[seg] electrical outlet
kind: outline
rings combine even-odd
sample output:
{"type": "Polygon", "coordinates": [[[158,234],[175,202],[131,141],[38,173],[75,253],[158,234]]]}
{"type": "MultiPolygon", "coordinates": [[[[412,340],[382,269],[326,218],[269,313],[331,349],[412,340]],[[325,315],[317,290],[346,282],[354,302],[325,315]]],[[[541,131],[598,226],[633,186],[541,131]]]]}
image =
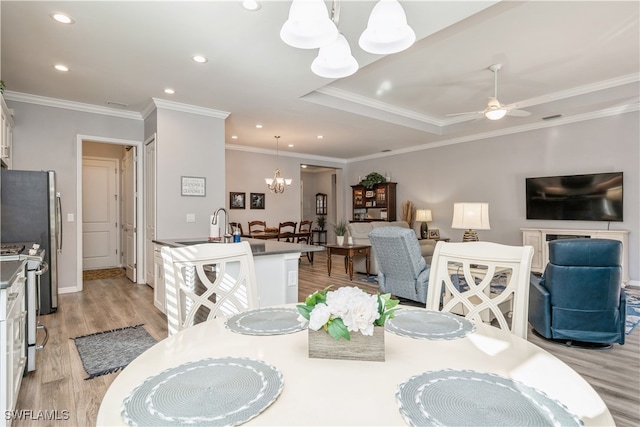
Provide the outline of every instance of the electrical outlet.
{"type": "Polygon", "coordinates": [[[195,218],[195,214],[186,214],[186,222],[189,223],[194,223],[196,221],[195,218]]]}
{"type": "Polygon", "coordinates": [[[296,271],[289,271],[288,274],[288,286],[297,286],[298,282],[298,272],[296,271]]]}

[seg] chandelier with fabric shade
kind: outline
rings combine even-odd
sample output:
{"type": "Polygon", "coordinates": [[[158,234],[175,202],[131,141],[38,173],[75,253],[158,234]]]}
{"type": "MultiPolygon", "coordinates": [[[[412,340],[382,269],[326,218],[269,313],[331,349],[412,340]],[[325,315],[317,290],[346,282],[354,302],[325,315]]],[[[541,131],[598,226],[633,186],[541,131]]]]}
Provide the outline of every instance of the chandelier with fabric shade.
{"type": "MultiPolygon", "coordinates": [[[[318,57],[312,62],[311,69],[317,75],[328,78],[341,78],[354,74],[359,66],[356,59],[352,56],[348,41],[338,29],[340,10],[340,0],[333,0],[330,17],[324,0],[293,0],[290,9],[288,19],[281,28],[280,35],[282,40],[290,46],[303,49],[319,49],[318,57]]],[[[408,48],[415,42],[415,33],[407,23],[406,16],[402,7],[397,0],[379,0],[371,12],[367,27],[359,37],[359,46],[366,52],[376,54],[390,54],[399,52],[408,48]]]]}
{"type": "Polygon", "coordinates": [[[478,241],[478,235],[475,230],[490,230],[489,213],[489,203],[454,203],[454,207],[453,218],[451,227],[455,229],[464,229],[463,242],[467,242],[478,241]]]}
{"type": "Polygon", "coordinates": [[[277,165],[278,165],[279,153],[279,140],[280,136],[275,136],[276,140],[276,146],[277,150],[276,153],[276,167],[273,178],[265,178],[266,185],[271,192],[276,194],[283,193],[292,183],[292,179],[286,178],[282,178],[280,170],[277,165]]]}

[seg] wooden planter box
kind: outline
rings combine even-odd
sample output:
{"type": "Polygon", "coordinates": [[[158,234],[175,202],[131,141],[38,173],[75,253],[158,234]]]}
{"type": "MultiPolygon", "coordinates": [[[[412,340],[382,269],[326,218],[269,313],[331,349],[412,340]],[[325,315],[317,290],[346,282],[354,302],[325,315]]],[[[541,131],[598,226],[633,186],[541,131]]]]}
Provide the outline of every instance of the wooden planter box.
{"type": "Polygon", "coordinates": [[[372,361],[385,361],[384,327],[374,327],[374,332],[373,336],[365,336],[358,332],[350,332],[351,340],[336,340],[323,329],[316,331],[308,329],[308,346],[310,358],[338,359],[372,361]]]}

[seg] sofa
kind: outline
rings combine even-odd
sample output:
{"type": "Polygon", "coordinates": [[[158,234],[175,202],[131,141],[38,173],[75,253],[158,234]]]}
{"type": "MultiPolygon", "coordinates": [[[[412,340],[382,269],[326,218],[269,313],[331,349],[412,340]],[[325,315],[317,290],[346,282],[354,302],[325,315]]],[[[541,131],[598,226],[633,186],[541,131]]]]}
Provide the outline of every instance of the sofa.
{"type": "MultiPolygon", "coordinates": [[[[371,245],[369,238],[369,234],[374,228],[379,227],[397,226],[409,229],[409,224],[405,221],[394,221],[390,222],[382,221],[374,221],[370,222],[352,222],[347,225],[348,235],[352,237],[354,244],[371,245]]],[[[431,264],[431,260],[437,241],[429,239],[419,240],[421,253],[427,264],[431,264]]],[[[353,263],[354,267],[354,271],[366,273],[366,261],[364,257],[356,257],[353,263]]],[[[370,258],[370,275],[378,275],[378,264],[375,255],[372,250],[370,258]]]]}

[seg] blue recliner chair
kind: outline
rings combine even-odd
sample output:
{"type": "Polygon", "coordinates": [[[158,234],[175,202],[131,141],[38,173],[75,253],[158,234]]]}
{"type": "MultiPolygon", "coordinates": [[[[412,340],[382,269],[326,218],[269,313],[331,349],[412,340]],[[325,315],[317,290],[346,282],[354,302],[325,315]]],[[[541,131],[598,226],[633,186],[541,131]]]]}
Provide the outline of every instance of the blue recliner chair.
{"type": "Polygon", "coordinates": [[[604,239],[567,239],[549,242],[549,262],[542,278],[532,277],[529,299],[529,322],[537,333],[548,339],[564,340],[571,344],[589,343],[604,344],[618,343],[624,345],[625,337],[626,298],[621,286],[621,261],[622,245],[620,241],[604,239]]]}
{"type": "Polygon", "coordinates": [[[429,279],[430,269],[422,255],[420,245],[413,230],[401,227],[390,226],[388,227],[376,227],[368,235],[378,263],[378,280],[380,291],[384,293],[390,293],[397,297],[426,304],[427,287],[429,279]]]}

